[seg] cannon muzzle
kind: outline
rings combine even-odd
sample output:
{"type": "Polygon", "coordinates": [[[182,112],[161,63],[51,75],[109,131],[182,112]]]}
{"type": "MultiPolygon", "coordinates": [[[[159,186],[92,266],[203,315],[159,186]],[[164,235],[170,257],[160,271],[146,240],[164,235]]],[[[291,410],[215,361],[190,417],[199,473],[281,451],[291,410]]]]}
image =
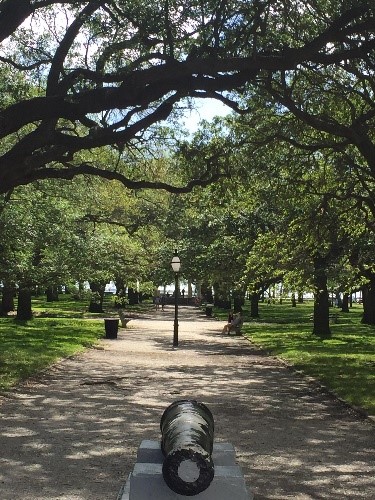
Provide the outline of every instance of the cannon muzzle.
{"type": "Polygon", "coordinates": [[[161,446],[164,457],[162,471],[165,482],[174,492],[187,496],[193,496],[205,490],[210,484],[214,477],[214,465],[212,459],[214,428],[214,420],[211,412],[205,405],[194,400],[180,400],[173,403],[165,410],[161,418],[160,426],[162,435],[161,446]]]}

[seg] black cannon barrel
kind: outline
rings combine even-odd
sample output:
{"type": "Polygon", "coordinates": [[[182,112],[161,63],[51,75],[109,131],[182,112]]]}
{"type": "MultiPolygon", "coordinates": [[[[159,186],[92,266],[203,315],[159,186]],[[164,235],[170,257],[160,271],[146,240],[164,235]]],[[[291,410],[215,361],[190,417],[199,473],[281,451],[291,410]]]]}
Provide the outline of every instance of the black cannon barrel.
{"type": "Polygon", "coordinates": [[[205,490],[210,484],[214,477],[214,466],[212,458],[214,431],[214,420],[211,412],[205,404],[193,400],[180,400],[172,403],[164,412],[161,418],[160,426],[162,435],[161,446],[164,457],[162,471],[165,482],[174,492],[187,496],[193,496],[205,490]]]}

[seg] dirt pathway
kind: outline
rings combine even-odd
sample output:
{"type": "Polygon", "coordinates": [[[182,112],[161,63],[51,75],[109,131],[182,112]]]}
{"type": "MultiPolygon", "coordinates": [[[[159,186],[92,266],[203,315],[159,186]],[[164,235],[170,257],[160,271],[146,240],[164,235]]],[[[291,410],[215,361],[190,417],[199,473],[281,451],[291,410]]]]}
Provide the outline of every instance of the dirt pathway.
{"type": "Polygon", "coordinates": [[[0,499],[57,500],[115,500],[120,487],[133,467],[138,446],[143,439],[159,439],[159,423],[162,412],[173,400],[184,398],[195,398],[207,404],[215,417],[215,441],[230,441],[236,448],[238,461],[244,472],[248,488],[255,492],[255,499],[375,499],[374,425],[289,370],[276,360],[259,352],[245,338],[220,335],[222,323],[206,318],[196,309],[180,308],[179,349],[172,349],[173,325],[173,309],[170,305],[166,311],[132,321],[127,329],[120,329],[118,340],[103,340],[99,349],[93,349],[78,357],[62,361],[37,380],[23,385],[1,402],[0,409],[0,499]]]}

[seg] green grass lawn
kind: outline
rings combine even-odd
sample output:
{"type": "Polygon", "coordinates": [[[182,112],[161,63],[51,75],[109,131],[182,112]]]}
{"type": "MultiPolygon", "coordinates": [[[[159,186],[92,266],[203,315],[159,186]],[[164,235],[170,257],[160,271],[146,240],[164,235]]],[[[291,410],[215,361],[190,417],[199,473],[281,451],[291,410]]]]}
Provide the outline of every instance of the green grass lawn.
{"type": "Polygon", "coordinates": [[[349,403],[360,408],[375,416],[375,327],[360,324],[362,310],[362,306],[356,305],[347,313],[343,313],[337,308],[332,311],[338,312],[338,323],[331,325],[332,335],[328,338],[322,338],[312,334],[312,323],[309,319],[313,311],[313,303],[298,304],[296,308],[291,307],[291,303],[287,302],[283,305],[277,304],[267,305],[261,303],[260,312],[260,318],[256,320],[251,320],[248,315],[248,310],[245,309],[245,323],[243,332],[251,341],[284,360],[316,379],[349,403]]]}
{"type": "Polygon", "coordinates": [[[18,382],[31,376],[60,359],[81,352],[86,348],[95,344],[104,334],[104,327],[102,322],[94,319],[84,319],[87,304],[73,300],[69,295],[63,295],[58,302],[47,303],[44,298],[33,299],[33,305],[34,319],[26,322],[16,321],[14,317],[0,318],[0,391],[7,390],[18,382]]]}

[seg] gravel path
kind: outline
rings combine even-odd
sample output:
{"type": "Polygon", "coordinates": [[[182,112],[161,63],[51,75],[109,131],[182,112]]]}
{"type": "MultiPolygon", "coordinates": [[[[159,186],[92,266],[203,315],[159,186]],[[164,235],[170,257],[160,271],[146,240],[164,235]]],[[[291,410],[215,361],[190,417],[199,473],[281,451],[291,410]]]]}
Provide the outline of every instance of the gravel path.
{"type": "Polygon", "coordinates": [[[173,325],[173,306],[168,306],[165,312],[159,311],[131,322],[127,329],[120,329],[118,340],[102,340],[99,348],[89,350],[82,355],[60,362],[37,379],[20,386],[0,402],[1,433],[0,440],[0,499],[57,500],[115,500],[118,492],[134,465],[138,446],[143,439],[160,439],[159,424],[162,412],[175,399],[194,398],[207,404],[215,417],[215,441],[230,441],[236,448],[238,461],[244,472],[248,488],[255,494],[255,499],[375,499],[374,423],[365,419],[287,368],[277,360],[262,353],[242,337],[221,336],[222,323],[206,318],[196,309],[180,308],[179,349],[172,349],[173,325]]]}

